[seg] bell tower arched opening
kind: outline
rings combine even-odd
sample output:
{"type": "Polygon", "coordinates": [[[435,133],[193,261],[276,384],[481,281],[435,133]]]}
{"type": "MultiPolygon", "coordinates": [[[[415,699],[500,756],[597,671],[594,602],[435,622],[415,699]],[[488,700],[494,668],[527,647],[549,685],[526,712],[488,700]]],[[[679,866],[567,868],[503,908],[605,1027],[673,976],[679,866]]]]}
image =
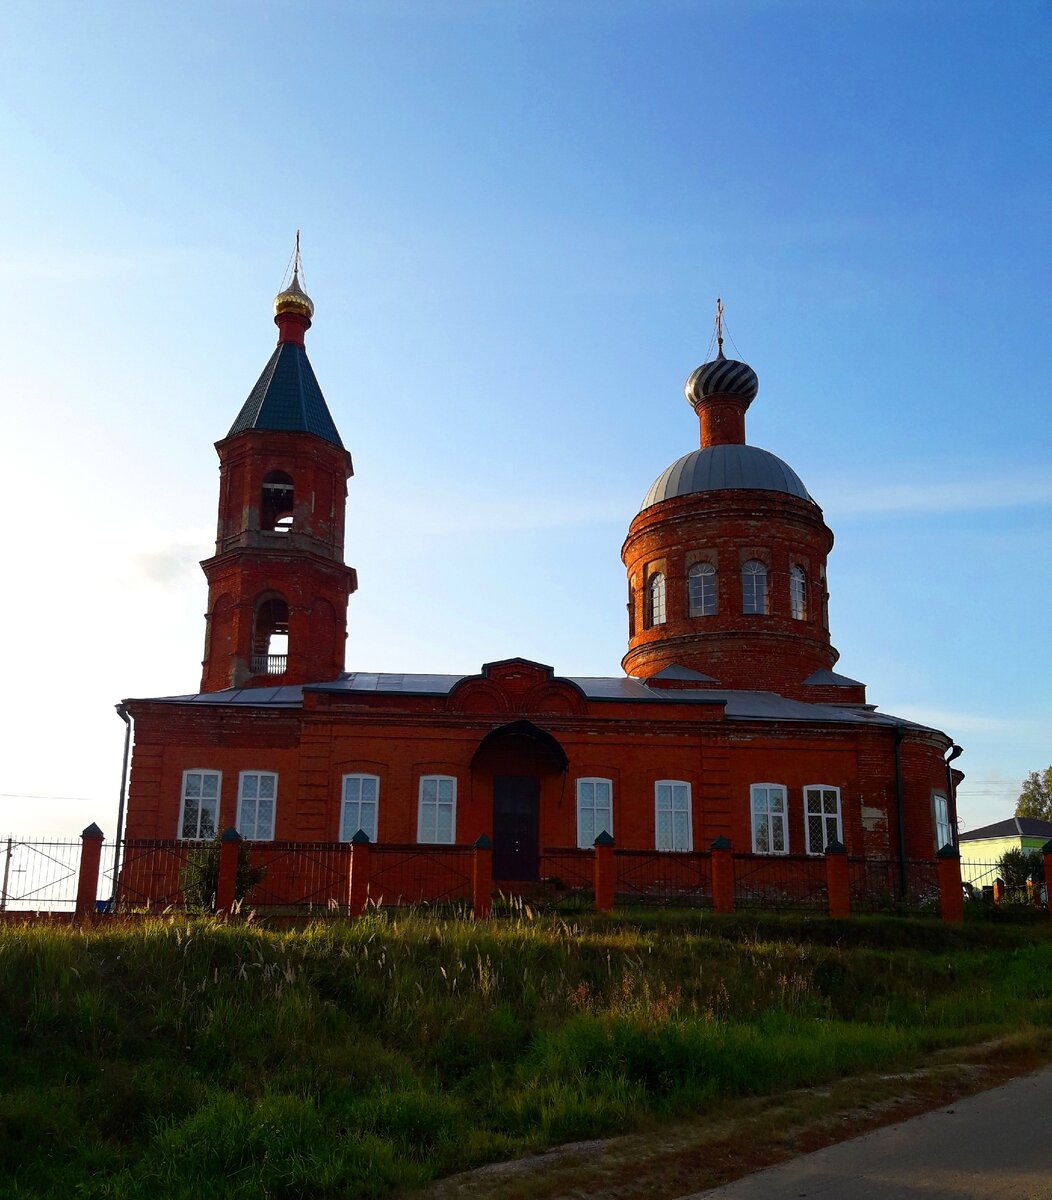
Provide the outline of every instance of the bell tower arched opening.
{"type": "Polygon", "coordinates": [[[271,471],[264,477],[260,509],[260,527],[264,530],[284,533],[290,531],[292,527],[294,507],[294,485],[291,476],[281,471],[271,471]]]}
{"type": "Polygon", "coordinates": [[[281,595],[271,595],[257,600],[254,612],[251,661],[251,672],[255,675],[284,675],[287,669],[288,655],[289,611],[287,601],[281,595]]]}

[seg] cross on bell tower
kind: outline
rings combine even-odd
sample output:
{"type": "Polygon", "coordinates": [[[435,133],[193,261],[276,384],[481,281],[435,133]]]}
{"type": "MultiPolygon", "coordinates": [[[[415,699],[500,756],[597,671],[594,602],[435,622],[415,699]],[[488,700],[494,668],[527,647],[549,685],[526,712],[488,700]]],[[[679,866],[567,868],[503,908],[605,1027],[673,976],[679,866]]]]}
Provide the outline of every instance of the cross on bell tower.
{"type": "Polygon", "coordinates": [[[347,599],[357,588],[356,571],[343,563],[346,481],[353,473],[351,456],[344,447],[306,354],[305,335],[312,323],[315,306],[302,287],[298,232],[290,283],[274,300],[274,319],[279,331],[277,347],[225,438],[215,444],[220,460],[220,489],[216,554],[200,564],[210,585],[201,689],[204,693],[228,688],[318,682],[336,678],[344,668],[347,599]]]}

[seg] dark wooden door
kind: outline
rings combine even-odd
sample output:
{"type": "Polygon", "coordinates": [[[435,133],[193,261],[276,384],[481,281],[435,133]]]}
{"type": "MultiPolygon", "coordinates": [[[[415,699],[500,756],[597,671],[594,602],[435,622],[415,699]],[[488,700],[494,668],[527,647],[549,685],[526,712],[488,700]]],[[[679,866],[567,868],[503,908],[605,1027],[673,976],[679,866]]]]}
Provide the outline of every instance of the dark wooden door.
{"type": "Polygon", "coordinates": [[[493,782],[493,877],[502,880],[537,880],[539,868],[539,781],[536,777],[516,776],[495,776],[493,782]]]}

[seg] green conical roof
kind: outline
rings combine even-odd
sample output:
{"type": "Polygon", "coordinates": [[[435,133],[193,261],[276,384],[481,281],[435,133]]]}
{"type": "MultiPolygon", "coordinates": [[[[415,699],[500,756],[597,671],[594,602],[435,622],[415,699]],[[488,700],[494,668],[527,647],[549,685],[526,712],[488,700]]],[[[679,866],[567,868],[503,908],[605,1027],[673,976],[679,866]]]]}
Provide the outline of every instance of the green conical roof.
{"type": "Polygon", "coordinates": [[[291,341],[280,341],[229,431],[229,437],[249,429],[273,430],[311,433],[341,448],[343,444],[309,361],[304,346],[291,341]]]}

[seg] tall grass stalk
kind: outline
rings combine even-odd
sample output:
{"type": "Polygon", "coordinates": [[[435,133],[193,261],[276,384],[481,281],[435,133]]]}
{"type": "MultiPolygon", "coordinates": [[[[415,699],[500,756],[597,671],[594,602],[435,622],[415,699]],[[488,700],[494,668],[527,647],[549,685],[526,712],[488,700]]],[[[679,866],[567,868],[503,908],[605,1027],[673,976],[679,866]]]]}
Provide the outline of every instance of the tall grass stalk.
{"type": "Polygon", "coordinates": [[[362,919],[283,930],[181,917],[80,932],[53,926],[0,926],[0,1196],[30,1198],[68,1194],[117,1200],[221,1194],[232,1197],[385,1197],[447,1172],[573,1139],[614,1134],[655,1118],[705,1110],[728,1097],[768,1094],[856,1073],[914,1064],[934,1049],[1052,1020],[1052,941],[1045,929],[968,928],[881,919],[839,922],[786,917],[718,919],[667,912],[561,919],[508,902],[496,921],[372,910],[362,919]]]}

